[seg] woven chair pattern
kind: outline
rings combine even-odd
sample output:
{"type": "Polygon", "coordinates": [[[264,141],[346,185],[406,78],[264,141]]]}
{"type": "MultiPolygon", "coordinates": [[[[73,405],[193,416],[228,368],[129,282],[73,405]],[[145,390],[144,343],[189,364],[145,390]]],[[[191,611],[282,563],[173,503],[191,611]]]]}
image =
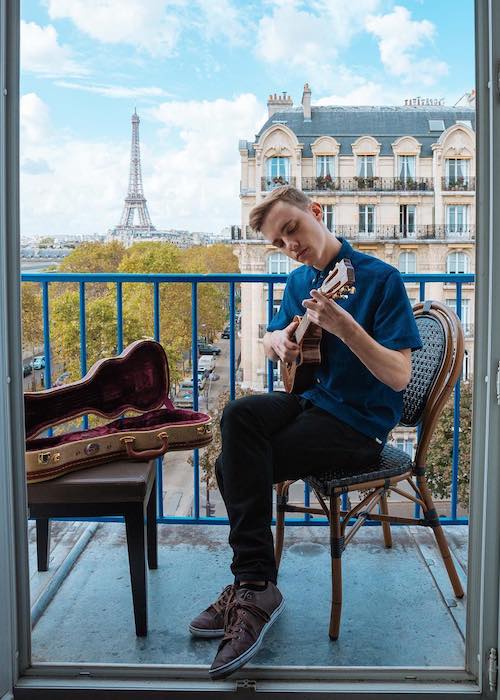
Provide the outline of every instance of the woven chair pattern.
{"type": "MultiPolygon", "coordinates": [[[[445,350],[446,337],[443,327],[437,319],[427,316],[415,318],[422,342],[422,349],[412,351],[412,376],[403,396],[403,410],[401,423],[407,426],[415,426],[420,422],[426,402],[442,363],[445,350]]],[[[366,482],[393,477],[409,471],[412,467],[412,460],[406,452],[387,443],[381,452],[377,463],[368,467],[364,465],[356,469],[340,466],[332,469],[320,475],[309,476],[304,479],[313,489],[326,496],[330,496],[334,489],[340,489],[366,482]]]]}
{"type": "Polygon", "coordinates": [[[444,328],[436,318],[427,316],[422,316],[415,319],[417,324],[422,342],[422,348],[412,352],[412,374],[410,382],[403,395],[403,409],[400,424],[407,426],[416,426],[421,420],[424,408],[438,371],[442,364],[446,342],[444,328]]]}

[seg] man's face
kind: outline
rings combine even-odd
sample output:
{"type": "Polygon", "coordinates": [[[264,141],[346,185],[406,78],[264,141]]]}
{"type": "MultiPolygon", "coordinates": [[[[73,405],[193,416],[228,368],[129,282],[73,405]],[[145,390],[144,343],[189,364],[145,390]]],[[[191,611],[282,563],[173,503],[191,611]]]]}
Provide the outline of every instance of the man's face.
{"type": "Polygon", "coordinates": [[[301,263],[313,266],[319,261],[325,242],[325,232],[321,222],[322,211],[320,206],[313,203],[307,210],[303,210],[291,204],[279,200],[274,204],[264,220],[261,230],[267,240],[289,257],[301,263]]]}

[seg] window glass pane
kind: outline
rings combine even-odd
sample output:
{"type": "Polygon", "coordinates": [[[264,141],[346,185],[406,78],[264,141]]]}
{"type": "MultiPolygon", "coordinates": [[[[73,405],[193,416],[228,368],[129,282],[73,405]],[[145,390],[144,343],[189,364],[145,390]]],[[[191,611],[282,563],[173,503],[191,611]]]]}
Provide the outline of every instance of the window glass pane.
{"type": "Polygon", "coordinates": [[[410,178],[415,179],[415,156],[400,156],[400,178],[404,180],[410,178]]]}
{"type": "Polygon", "coordinates": [[[363,177],[374,177],[374,166],[375,156],[358,156],[358,176],[363,177]]]}
{"type": "Polygon", "coordinates": [[[329,231],[334,232],[335,228],[334,213],[334,205],[329,204],[323,206],[323,221],[329,231]]]}
{"type": "Polygon", "coordinates": [[[316,174],[318,177],[323,176],[323,177],[329,175],[333,178],[335,170],[334,165],[335,157],[328,155],[317,156],[316,163],[316,174]]]}

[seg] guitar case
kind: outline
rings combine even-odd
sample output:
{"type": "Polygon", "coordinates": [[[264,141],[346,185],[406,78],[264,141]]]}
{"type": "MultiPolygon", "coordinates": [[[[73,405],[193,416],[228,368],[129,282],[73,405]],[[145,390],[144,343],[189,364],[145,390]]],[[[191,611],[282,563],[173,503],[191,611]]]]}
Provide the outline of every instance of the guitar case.
{"type": "Polygon", "coordinates": [[[81,380],[59,387],[24,394],[26,438],[26,467],[28,484],[52,479],[72,471],[120,459],[143,461],[159,457],[168,451],[189,450],[207,445],[212,439],[211,417],[204,413],[187,409],[177,409],[169,399],[169,369],[166,353],[160,344],[151,340],[139,340],[128,346],[119,356],[98,361],[81,380]],[[112,420],[100,426],[51,436],[41,435],[49,428],[86,414],[94,414],[112,420]],[[123,416],[126,411],[136,414],[123,416]]]}

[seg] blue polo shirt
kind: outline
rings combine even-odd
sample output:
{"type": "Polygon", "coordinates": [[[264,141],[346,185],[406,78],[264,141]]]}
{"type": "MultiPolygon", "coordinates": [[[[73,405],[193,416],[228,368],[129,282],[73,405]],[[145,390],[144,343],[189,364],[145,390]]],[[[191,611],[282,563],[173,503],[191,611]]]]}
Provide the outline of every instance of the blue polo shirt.
{"type": "MultiPolygon", "coordinates": [[[[310,289],[320,287],[327,274],[340,259],[349,258],[355,270],[355,293],[336,302],[351,314],[358,323],[380,344],[390,349],[397,350],[408,348],[417,349],[421,347],[421,341],[412,310],[401,276],[397,269],[376,257],[356,251],[345,239],[339,238],[341,248],[338,255],[321,271],[306,265],[293,270],[289,275],[280,309],[268,326],[268,331],[283,329],[292,321],[295,315],[304,315],[305,311],[301,301],[310,297],[310,289]]],[[[301,395],[362,433],[384,444],[389,432],[399,422],[402,411],[402,392],[397,392],[377,379],[347,346],[336,335],[323,331],[321,346],[322,361],[315,374],[315,384],[301,395]]]]}

